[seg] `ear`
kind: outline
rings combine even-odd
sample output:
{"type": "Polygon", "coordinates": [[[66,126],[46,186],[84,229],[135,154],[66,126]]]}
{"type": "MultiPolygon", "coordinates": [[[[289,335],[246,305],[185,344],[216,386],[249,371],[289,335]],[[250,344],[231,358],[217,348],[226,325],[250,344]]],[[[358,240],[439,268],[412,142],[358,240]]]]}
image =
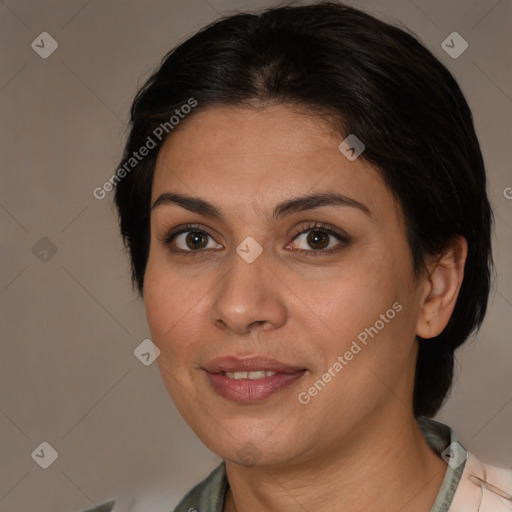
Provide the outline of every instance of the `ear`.
{"type": "Polygon", "coordinates": [[[467,255],[467,240],[460,235],[455,235],[441,255],[431,259],[427,266],[429,274],[424,281],[424,289],[416,329],[417,336],[426,339],[438,336],[444,329],[448,323],[454,309],[463,279],[465,262],[467,255]]]}

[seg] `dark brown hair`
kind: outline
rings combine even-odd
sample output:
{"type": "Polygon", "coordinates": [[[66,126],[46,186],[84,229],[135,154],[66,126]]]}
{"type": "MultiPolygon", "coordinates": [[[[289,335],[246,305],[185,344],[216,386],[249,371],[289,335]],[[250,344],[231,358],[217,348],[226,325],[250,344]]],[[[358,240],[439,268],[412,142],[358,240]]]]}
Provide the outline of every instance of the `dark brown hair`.
{"type": "MultiPolygon", "coordinates": [[[[131,108],[131,128],[121,165],[125,164],[157,128],[192,98],[198,103],[189,116],[205,107],[228,105],[249,107],[255,102],[274,102],[308,108],[312,112],[331,112],[339,121],[338,131],[347,135],[353,132],[367,147],[361,157],[374,165],[397,198],[404,212],[409,242],[417,273],[423,269],[426,254],[439,254],[455,234],[465,236],[469,247],[464,279],[455,309],[446,329],[434,339],[420,340],[414,391],[414,415],[433,416],[443,403],[453,380],[454,351],[480,326],[486,311],[492,270],[491,237],[492,214],[486,192],[486,178],[483,160],[468,105],[458,85],[448,70],[412,35],[356,9],[332,2],[323,2],[316,5],[272,8],[259,14],[238,14],[220,20],[204,28],[166,55],[161,65],[138,92],[131,108]]],[[[130,254],[133,281],[142,294],[150,238],[149,215],[153,172],[162,137],[155,148],[118,182],[115,193],[122,235],[130,254]]]]}

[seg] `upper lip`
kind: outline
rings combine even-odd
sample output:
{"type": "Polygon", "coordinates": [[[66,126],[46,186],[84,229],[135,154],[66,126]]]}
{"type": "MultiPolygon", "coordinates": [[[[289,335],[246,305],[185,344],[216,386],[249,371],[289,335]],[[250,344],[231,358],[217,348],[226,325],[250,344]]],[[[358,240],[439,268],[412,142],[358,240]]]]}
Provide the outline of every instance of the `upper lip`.
{"type": "Polygon", "coordinates": [[[286,364],[277,360],[262,356],[256,356],[241,358],[234,356],[223,356],[214,359],[205,364],[203,368],[210,373],[232,372],[265,370],[286,373],[291,373],[305,370],[303,368],[286,364]]]}

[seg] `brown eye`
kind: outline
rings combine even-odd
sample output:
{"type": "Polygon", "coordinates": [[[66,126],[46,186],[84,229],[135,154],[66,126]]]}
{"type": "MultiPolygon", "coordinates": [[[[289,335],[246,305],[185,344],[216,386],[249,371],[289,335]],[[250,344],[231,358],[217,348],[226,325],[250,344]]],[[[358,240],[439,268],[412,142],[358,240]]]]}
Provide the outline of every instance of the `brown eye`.
{"type": "Polygon", "coordinates": [[[161,240],[163,244],[171,246],[171,251],[191,254],[198,253],[196,254],[204,253],[203,249],[209,249],[222,248],[220,244],[215,244],[213,238],[206,232],[200,229],[199,226],[192,225],[182,226],[182,229],[174,229],[161,240]]]}
{"type": "Polygon", "coordinates": [[[185,243],[188,248],[193,249],[200,249],[204,248],[207,244],[207,234],[197,231],[190,231],[185,238],[185,243]]]}
{"type": "Polygon", "coordinates": [[[312,255],[319,255],[332,253],[348,245],[350,241],[349,236],[328,226],[313,224],[307,226],[293,238],[293,245],[299,246],[294,248],[312,255]],[[334,238],[338,243],[331,244],[334,238]],[[302,241],[302,247],[299,245],[302,241]]]}
{"type": "Polygon", "coordinates": [[[324,232],[320,231],[310,231],[307,237],[307,243],[315,249],[324,249],[328,246],[329,242],[329,235],[324,232]]]}

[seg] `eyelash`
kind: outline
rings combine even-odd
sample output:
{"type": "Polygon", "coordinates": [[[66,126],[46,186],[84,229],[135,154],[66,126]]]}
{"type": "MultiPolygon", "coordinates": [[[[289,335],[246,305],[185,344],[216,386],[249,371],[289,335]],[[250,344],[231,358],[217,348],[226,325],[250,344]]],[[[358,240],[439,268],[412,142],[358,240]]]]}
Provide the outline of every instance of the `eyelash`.
{"type": "MultiPolygon", "coordinates": [[[[324,232],[340,241],[341,243],[330,249],[318,250],[298,250],[300,251],[315,256],[327,255],[336,252],[350,243],[350,238],[345,234],[325,224],[314,222],[301,227],[303,228],[293,236],[292,241],[299,237],[301,235],[310,231],[319,231],[324,232]]],[[[181,234],[191,232],[197,232],[202,233],[211,238],[213,238],[197,224],[188,224],[176,229],[172,230],[161,239],[161,244],[168,245],[173,241],[175,237],[181,234]]],[[[204,250],[172,250],[192,257],[203,256],[205,252],[204,250]]]]}

